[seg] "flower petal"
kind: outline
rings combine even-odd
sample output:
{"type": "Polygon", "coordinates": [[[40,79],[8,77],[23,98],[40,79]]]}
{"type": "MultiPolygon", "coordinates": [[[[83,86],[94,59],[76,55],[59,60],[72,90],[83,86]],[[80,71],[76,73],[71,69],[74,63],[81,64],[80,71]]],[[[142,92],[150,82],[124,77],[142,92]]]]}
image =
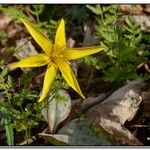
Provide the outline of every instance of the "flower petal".
{"type": "Polygon", "coordinates": [[[31,56],[24,59],[18,62],[10,64],[9,67],[11,69],[19,67],[37,67],[46,65],[49,61],[49,57],[47,55],[43,54],[38,54],[31,56]]]}
{"type": "Polygon", "coordinates": [[[81,91],[81,90],[74,74],[68,63],[70,62],[63,61],[59,61],[58,63],[57,61],[57,66],[58,66],[62,74],[62,75],[66,81],[69,85],[70,86],[78,93],[80,94],[82,98],[85,98],[81,91]]]}
{"type": "Polygon", "coordinates": [[[61,21],[56,32],[55,41],[56,50],[59,51],[60,51],[64,48],[66,47],[66,42],[65,27],[65,23],[63,19],[61,19],[61,21]]]}
{"type": "Polygon", "coordinates": [[[86,56],[96,53],[104,49],[103,47],[98,46],[94,46],[92,47],[78,48],[69,48],[63,51],[62,54],[64,57],[65,58],[69,60],[72,60],[80,58],[86,56]]]}
{"type": "Polygon", "coordinates": [[[52,50],[52,43],[44,34],[40,32],[38,28],[36,27],[31,23],[27,20],[22,18],[20,20],[23,22],[30,33],[35,40],[41,47],[45,52],[47,55],[51,55],[50,54],[52,50]]]}
{"type": "Polygon", "coordinates": [[[57,72],[57,67],[53,64],[49,66],[46,71],[44,79],[43,89],[42,94],[39,100],[40,103],[42,100],[44,100],[44,99],[47,95],[47,94],[49,91],[53,81],[57,72]]]}

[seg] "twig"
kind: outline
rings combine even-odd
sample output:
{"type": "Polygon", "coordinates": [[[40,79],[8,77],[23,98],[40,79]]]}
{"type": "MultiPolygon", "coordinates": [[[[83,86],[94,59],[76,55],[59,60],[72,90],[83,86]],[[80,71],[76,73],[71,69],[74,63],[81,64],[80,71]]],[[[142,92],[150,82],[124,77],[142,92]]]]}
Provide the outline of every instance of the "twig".
{"type": "Polygon", "coordinates": [[[150,128],[150,125],[131,125],[133,126],[129,126],[132,128],[150,128]]]}
{"type": "Polygon", "coordinates": [[[31,138],[24,141],[18,144],[21,145],[27,145],[32,143],[37,139],[36,136],[32,136],[31,138]]]}

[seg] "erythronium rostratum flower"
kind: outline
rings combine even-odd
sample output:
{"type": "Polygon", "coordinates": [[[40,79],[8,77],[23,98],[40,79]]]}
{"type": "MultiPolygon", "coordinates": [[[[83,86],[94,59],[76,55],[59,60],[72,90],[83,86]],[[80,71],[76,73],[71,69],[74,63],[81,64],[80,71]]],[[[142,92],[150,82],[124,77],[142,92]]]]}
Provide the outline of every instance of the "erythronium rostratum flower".
{"type": "Polygon", "coordinates": [[[81,90],[74,74],[70,66],[70,60],[78,59],[79,58],[96,53],[102,50],[103,50],[103,48],[99,46],[88,47],[82,48],[67,48],[66,44],[65,27],[65,23],[63,19],[61,19],[61,21],[56,32],[55,41],[53,45],[52,41],[47,38],[44,34],[40,32],[38,28],[37,28],[31,23],[28,20],[21,18],[21,20],[24,24],[36,42],[40,45],[43,50],[43,53],[39,54],[33,55],[22,60],[21,61],[10,64],[10,68],[25,67],[37,67],[47,65],[47,69],[45,74],[43,88],[41,96],[39,100],[40,103],[47,95],[49,91],[56,74],[58,69],[59,69],[62,74],[62,75],[68,84],[70,86],[78,93],[80,94],[82,98],[85,98],[81,91],[81,90]]]}

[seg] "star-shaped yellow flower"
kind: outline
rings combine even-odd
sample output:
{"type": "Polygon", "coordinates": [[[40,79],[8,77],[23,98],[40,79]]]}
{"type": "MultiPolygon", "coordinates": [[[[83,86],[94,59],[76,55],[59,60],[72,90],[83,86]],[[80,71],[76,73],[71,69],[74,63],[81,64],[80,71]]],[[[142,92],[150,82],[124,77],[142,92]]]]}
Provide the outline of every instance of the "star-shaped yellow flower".
{"type": "Polygon", "coordinates": [[[46,96],[49,91],[56,74],[58,69],[59,69],[62,74],[62,75],[68,84],[70,86],[78,93],[80,94],[82,98],[85,98],[81,91],[81,90],[74,74],[70,66],[69,60],[73,60],[76,59],[92,54],[96,53],[102,50],[103,50],[103,48],[98,46],[81,48],[67,48],[66,45],[65,27],[65,23],[63,19],[61,21],[56,32],[55,41],[54,45],[43,33],[42,33],[31,23],[28,20],[21,18],[21,20],[24,24],[36,42],[40,45],[43,50],[43,53],[30,56],[18,62],[10,64],[10,68],[23,67],[37,67],[47,65],[47,68],[44,79],[43,90],[40,98],[39,101],[40,103],[46,96]]]}

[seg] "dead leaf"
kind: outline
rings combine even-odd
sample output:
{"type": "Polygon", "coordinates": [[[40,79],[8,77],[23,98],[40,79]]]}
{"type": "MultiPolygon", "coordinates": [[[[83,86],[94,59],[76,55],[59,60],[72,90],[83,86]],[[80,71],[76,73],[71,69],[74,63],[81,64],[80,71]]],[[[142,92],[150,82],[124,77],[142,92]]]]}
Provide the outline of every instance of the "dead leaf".
{"type": "Polygon", "coordinates": [[[0,30],[2,30],[6,29],[9,24],[12,20],[12,19],[5,14],[0,14],[0,30]]]}
{"type": "Polygon", "coordinates": [[[132,134],[123,126],[125,122],[125,121],[129,120],[128,121],[132,120],[136,113],[142,100],[141,93],[142,95],[142,90],[145,86],[145,83],[142,81],[138,80],[138,81],[129,82],[128,84],[114,92],[104,101],[96,106],[92,108],[86,113],[86,117],[89,119],[98,123],[105,129],[112,134],[118,139],[121,144],[136,145],[142,145],[142,143],[132,134]]]}
{"type": "Polygon", "coordinates": [[[67,47],[70,48],[71,48],[75,46],[75,40],[73,40],[70,36],[67,40],[67,47]]]}
{"type": "Polygon", "coordinates": [[[17,52],[18,53],[14,55],[19,59],[17,60],[20,60],[30,56],[37,54],[37,52],[32,44],[29,40],[25,38],[20,38],[22,39],[16,40],[16,44],[17,48],[16,46],[17,52]]]}
{"type": "Polygon", "coordinates": [[[84,25],[84,30],[85,34],[82,45],[83,47],[86,46],[90,46],[99,44],[99,41],[97,36],[96,36],[91,32],[93,32],[93,28],[92,30],[93,26],[94,25],[90,24],[90,21],[89,23],[84,25]]]}
{"type": "Polygon", "coordinates": [[[134,14],[134,15],[138,15],[143,13],[143,11],[142,13],[143,9],[142,5],[120,5],[121,10],[125,13],[127,13],[131,15],[134,14]]]}
{"type": "Polygon", "coordinates": [[[144,15],[134,15],[130,18],[134,18],[132,19],[136,21],[134,22],[137,22],[140,26],[141,30],[146,32],[150,32],[150,28],[149,30],[150,26],[150,16],[144,15]]]}
{"type": "Polygon", "coordinates": [[[23,29],[23,27],[21,25],[14,22],[12,22],[7,28],[8,37],[11,38],[16,37],[14,36],[18,36],[16,35],[21,32],[23,29]]]}
{"type": "MultiPolygon", "coordinates": [[[[14,53],[14,55],[18,60],[21,60],[27,57],[37,54],[37,52],[32,44],[29,40],[25,38],[20,38],[22,39],[16,40],[16,47],[17,51],[18,52],[14,53]]],[[[28,71],[26,70],[31,70],[31,68],[20,68],[23,70],[28,71]]]]}

